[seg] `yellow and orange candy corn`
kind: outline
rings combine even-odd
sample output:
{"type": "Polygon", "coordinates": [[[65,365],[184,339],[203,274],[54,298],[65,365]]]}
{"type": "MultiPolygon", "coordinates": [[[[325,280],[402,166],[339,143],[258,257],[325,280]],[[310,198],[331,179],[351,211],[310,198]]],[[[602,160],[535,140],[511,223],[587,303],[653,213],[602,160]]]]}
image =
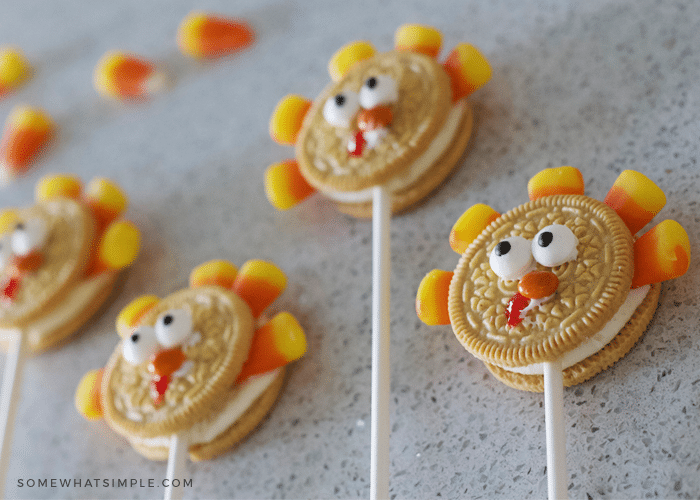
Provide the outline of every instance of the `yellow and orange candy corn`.
{"type": "Polygon", "coordinates": [[[49,140],[54,130],[53,120],[42,110],[25,106],[18,106],[10,114],[7,120],[0,145],[0,177],[4,176],[11,178],[25,170],[49,140]]]}
{"type": "Polygon", "coordinates": [[[312,103],[311,101],[302,96],[296,95],[287,95],[277,105],[270,120],[269,131],[273,140],[280,144],[287,145],[294,145],[296,141],[298,134],[301,129],[303,121],[312,103]]]}
{"type": "Polygon", "coordinates": [[[35,201],[45,201],[57,198],[68,198],[76,200],[80,198],[82,191],[82,183],[78,177],[67,175],[49,175],[43,177],[37,184],[35,188],[35,201]]]}
{"type": "Polygon", "coordinates": [[[101,401],[101,386],[103,369],[93,370],[86,373],[82,378],[76,390],[74,401],[76,408],[81,415],[89,420],[97,420],[102,418],[103,413],[101,401]]]}
{"type": "Polygon", "coordinates": [[[4,96],[20,86],[29,78],[31,71],[29,64],[20,50],[15,48],[4,47],[6,48],[0,48],[0,99],[4,96]]]}
{"type": "Polygon", "coordinates": [[[585,186],[581,172],[577,168],[569,166],[564,166],[556,168],[548,168],[541,171],[530,179],[528,183],[528,192],[530,200],[535,200],[547,196],[562,194],[570,194],[583,195],[585,186]]]}
{"type": "Polygon", "coordinates": [[[286,276],[278,267],[271,263],[260,260],[249,260],[240,269],[233,286],[233,291],[243,299],[250,307],[253,316],[257,318],[263,311],[268,306],[283,292],[286,287],[286,276]]]}
{"type": "Polygon", "coordinates": [[[271,165],[266,171],[265,176],[265,191],[268,199],[273,206],[279,210],[286,210],[298,204],[316,191],[306,180],[301,173],[296,160],[288,160],[283,162],[271,165]]]}
{"type": "Polygon", "coordinates": [[[354,41],[340,48],[331,58],[328,65],[328,70],[332,80],[336,82],[340,81],[343,77],[355,63],[369,58],[375,55],[376,50],[371,43],[364,41],[354,41]]]}
{"type": "Polygon", "coordinates": [[[428,273],[422,280],[419,286],[416,298],[416,311],[420,319],[427,325],[445,325],[450,323],[448,308],[449,287],[454,273],[435,269],[428,273]]]}
{"type": "Polygon", "coordinates": [[[481,87],[491,79],[491,68],[489,63],[485,56],[474,46],[466,43],[461,43],[452,50],[443,64],[444,68],[451,78],[453,102],[469,95],[481,87]]]}
{"type": "Polygon", "coordinates": [[[442,44],[442,36],[440,31],[432,27],[414,24],[406,24],[398,28],[395,34],[395,50],[408,50],[425,54],[436,59],[442,44]]]}
{"type": "Polygon", "coordinates": [[[166,84],[166,79],[163,73],[156,68],[154,64],[138,56],[117,51],[113,51],[106,54],[102,57],[95,68],[93,78],[95,89],[103,96],[119,99],[130,99],[147,97],[162,91],[166,84]]]}
{"type": "Polygon", "coordinates": [[[306,352],[307,344],[303,329],[296,319],[289,313],[283,312],[278,314],[270,321],[256,331],[247,360],[237,378],[236,383],[240,383],[252,376],[264,373],[280,367],[300,358],[306,352]]]}
{"type": "Polygon", "coordinates": [[[132,223],[127,221],[115,221],[110,224],[102,235],[98,248],[97,261],[97,265],[93,272],[107,271],[105,270],[117,271],[128,267],[136,258],[139,252],[141,239],[140,232],[136,226],[132,223]]]}
{"type": "Polygon", "coordinates": [[[116,322],[116,328],[118,333],[121,338],[125,338],[131,335],[143,316],[157,304],[160,300],[156,295],[144,295],[132,300],[128,305],[123,308],[117,317],[116,322]]]}
{"type": "Polygon", "coordinates": [[[486,204],[475,204],[466,211],[464,213],[453,226],[449,239],[451,248],[460,255],[464,252],[474,239],[492,222],[501,215],[486,204]]]}
{"type": "Polygon", "coordinates": [[[217,285],[227,289],[232,289],[238,272],[236,266],[225,260],[211,260],[198,266],[190,272],[189,283],[190,287],[193,288],[210,285],[217,285]]]}
{"type": "Polygon", "coordinates": [[[94,178],[88,184],[85,191],[85,200],[92,210],[98,225],[99,230],[104,228],[126,210],[128,203],[128,198],[118,185],[107,179],[103,178],[94,178]]]}
{"type": "Polygon", "coordinates": [[[193,12],[188,15],[179,26],[177,37],[178,46],[183,54],[199,59],[206,58],[217,58],[233,52],[241,50],[253,43],[255,36],[253,29],[246,23],[239,19],[233,19],[215,15],[198,12],[193,12]]]}
{"type": "Polygon", "coordinates": [[[637,171],[625,170],[619,176],[605,198],[605,203],[617,212],[630,230],[633,235],[643,228],[662,209],[666,202],[666,198],[662,190],[649,178],[637,171]]]}
{"type": "Polygon", "coordinates": [[[690,261],[690,245],[687,233],[678,222],[671,220],[665,220],[654,227],[634,242],[634,256],[635,272],[632,282],[632,288],[660,282],[681,276],[688,270],[690,261]]]}

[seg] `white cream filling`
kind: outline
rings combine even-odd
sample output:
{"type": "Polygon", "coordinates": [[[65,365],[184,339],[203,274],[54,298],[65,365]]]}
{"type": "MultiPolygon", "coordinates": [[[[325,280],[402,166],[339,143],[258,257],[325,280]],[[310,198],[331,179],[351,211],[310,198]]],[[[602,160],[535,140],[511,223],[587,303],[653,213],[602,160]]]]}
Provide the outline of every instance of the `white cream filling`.
{"type": "Polygon", "coordinates": [[[30,345],[36,344],[65,324],[72,320],[76,315],[82,313],[112,278],[109,273],[101,273],[74,286],[63,299],[61,303],[46,314],[36,319],[21,329],[17,328],[0,328],[0,338],[18,334],[23,330],[26,335],[30,345]]]}
{"type": "MultiPolygon", "coordinates": [[[[443,126],[429,146],[407,169],[403,169],[385,183],[386,189],[392,193],[398,192],[414,183],[418,179],[441,157],[452,142],[457,132],[463,116],[466,101],[462,99],[453,106],[443,126]]],[[[325,188],[321,190],[323,194],[332,199],[339,202],[358,203],[371,201],[373,197],[373,187],[357,191],[339,191],[325,188]]]]}
{"type": "MultiPolygon", "coordinates": [[[[247,410],[269,387],[279,373],[279,369],[274,370],[254,377],[234,389],[227,396],[229,400],[224,409],[211,418],[196,423],[187,430],[182,432],[188,445],[204,444],[210,442],[236,422],[247,410]]],[[[169,447],[171,435],[164,435],[151,438],[141,438],[135,437],[129,438],[130,443],[151,447],[169,447]]]]}
{"type": "MultiPolygon", "coordinates": [[[[650,284],[645,286],[630,290],[625,301],[618,310],[599,332],[572,350],[565,353],[562,357],[562,369],[565,369],[591,356],[605,347],[620,331],[629,320],[648,293],[650,289],[650,284]]],[[[544,363],[536,363],[520,367],[501,367],[505,370],[526,375],[543,375],[544,371],[544,363]]]]}

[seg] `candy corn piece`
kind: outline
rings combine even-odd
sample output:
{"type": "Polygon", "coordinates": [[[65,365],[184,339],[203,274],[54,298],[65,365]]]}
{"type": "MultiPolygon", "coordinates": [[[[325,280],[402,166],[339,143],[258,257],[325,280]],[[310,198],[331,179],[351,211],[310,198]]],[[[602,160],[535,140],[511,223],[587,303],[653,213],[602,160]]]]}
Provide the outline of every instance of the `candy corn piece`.
{"type": "Polygon", "coordinates": [[[303,356],[306,351],[307,343],[303,329],[296,319],[289,312],[283,312],[278,314],[270,321],[256,331],[253,340],[247,359],[236,381],[237,385],[252,376],[267,372],[285,365],[303,356]]]}
{"type": "Polygon", "coordinates": [[[54,125],[50,117],[41,110],[25,106],[19,106],[12,111],[7,119],[0,147],[0,179],[5,178],[10,179],[27,168],[31,162],[48,141],[54,129],[54,125]]]}
{"type": "Polygon", "coordinates": [[[4,97],[5,95],[21,85],[30,76],[31,70],[28,63],[19,49],[5,47],[0,49],[0,98],[4,97]]]}
{"type": "Polygon", "coordinates": [[[253,316],[257,318],[262,312],[269,305],[283,292],[286,287],[286,276],[278,267],[271,263],[260,260],[249,260],[240,269],[234,283],[233,290],[250,306],[253,316]]]}
{"type": "Polygon", "coordinates": [[[450,245],[453,250],[461,255],[471,243],[492,222],[501,215],[486,204],[475,204],[466,211],[464,213],[453,226],[450,235],[450,245]]]}
{"type": "Polygon", "coordinates": [[[101,385],[103,373],[102,369],[98,370],[92,370],[86,373],[80,381],[75,394],[75,406],[79,413],[88,420],[97,420],[102,418],[101,389],[101,385]]]}
{"type": "Polygon", "coordinates": [[[309,185],[299,170],[296,160],[288,160],[284,162],[271,165],[266,171],[265,176],[265,191],[268,199],[273,206],[279,210],[286,210],[298,204],[315,192],[315,189],[309,185]]]}
{"type": "Polygon", "coordinates": [[[177,37],[178,46],[183,54],[199,59],[204,58],[216,58],[242,49],[253,43],[255,35],[253,29],[241,20],[197,12],[193,12],[188,15],[179,26],[177,37]]]}
{"type": "Polygon", "coordinates": [[[638,172],[630,170],[625,170],[618,177],[604,200],[607,205],[614,209],[623,220],[633,235],[643,228],[662,209],[666,202],[666,198],[663,192],[654,182],[644,175],[638,172]]]}
{"type": "Polygon", "coordinates": [[[92,209],[100,228],[104,228],[109,223],[114,220],[126,210],[128,203],[128,198],[118,185],[107,179],[103,178],[94,178],[88,183],[85,193],[85,201],[92,209]]]}
{"type": "Polygon", "coordinates": [[[413,24],[405,24],[398,29],[395,34],[395,50],[408,50],[425,54],[436,59],[442,44],[442,37],[441,32],[432,27],[413,24]]]}
{"type": "Polygon", "coordinates": [[[454,273],[435,269],[428,273],[422,280],[419,286],[416,299],[416,309],[419,319],[428,325],[443,325],[450,324],[450,320],[448,310],[448,305],[449,287],[454,273]]]}
{"type": "Polygon", "coordinates": [[[377,52],[371,43],[364,41],[356,41],[348,44],[339,49],[332,57],[328,65],[328,70],[332,80],[336,82],[340,81],[353,65],[358,62],[372,57],[377,52]]]}
{"type": "Polygon", "coordinates": [[[123,308],[117,317],[116,322],[116,328],[118,333],[121,338],[125,338],[130,335],[138,324],[142,317],[161,300],[155,295],[144,295],[132,300],[128,305],[123,308]]]}
{"type": "Polygon", "coordinates": [[[146,97],[162,91],[166,85],[166,77],[162,72],[157,70],[154,64],[137,56],[116,51],[105,53],[95,68],[93,78],[95,89],[103,96],[119,99],[129,99],[146,97]]]}
{"type": "Polygon", "coordinates": [[[107,270],[117,271],[129,266],[135,260],[140,248],[140,243],[141,239],[139,230],[133,223],[125,221],[117,221],[110,224],[103,234],[99,244],[98,250],[97,265],[96,272],[107,270]]]}
{"type": "Polygon", "coordinates": [[[688,270],[690,261],[690,245],[688,235],[684,229],[678,222],[671,220],[665,220],[654,227],[634,242],[634,256],[635,272],[632,282],[632,288],[660,282],[681,276],[688,270]]]}
{"type": "Polygon", "coordinates": [[[444,68],[451,78],[453,101],[456,101],[470,94],[481,87],[491,79],[491,68],[487,59],[477,48],[469,44],[463,43],[458,45],[452,50],[443,64],[444,68]]]}
{"type": "Polygon", "coordinates": [[[211,260],[198,266],[190,272],[189,283],[190,287],[193,288],[210,285],[217,285],[227,289],[232,289],[238,272],[236,266],[225,260],[211,260]]]}
{"type": "Polygon", "coordinates": [[[274,111],[270,121],[269,130],[272,139],[280,144],[287,145],[294,145],[298,134],[302,126],[303,120],[311,106],[312,102],[302,96],[296,95],[288,95],[279,102],[274,111]]]}
{"type": "Polygon", "coordinates": [[[37,184],[35,190],[35,197],[36,201],[45,201],[56,198],[62,198],[79,199],[82,191],[82,183],[78,177],[66,175],[50,175],[42,178],[37,184]]]}
{"type": "Polygon", "coordinates": [[[563,166],[561,167],[544,169],[530,179],[528,183],[528,192],[530,200],[534,200],[542,197],[561,194],[573,194],[580,195],[584,194],[584,182],[581,172],[576,168],[569,166],[563,166]]]}

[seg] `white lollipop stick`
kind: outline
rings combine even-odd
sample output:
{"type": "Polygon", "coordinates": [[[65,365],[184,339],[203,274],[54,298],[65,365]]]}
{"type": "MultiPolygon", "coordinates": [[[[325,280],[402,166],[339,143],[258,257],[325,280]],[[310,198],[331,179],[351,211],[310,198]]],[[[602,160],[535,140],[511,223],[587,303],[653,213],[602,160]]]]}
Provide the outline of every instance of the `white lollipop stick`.
{"type": "Polygon", "coordinates": [[[186,435],[180,434],[174,434],[171,436],[166,475],[168,480],[168,484],[166,488],[164,496],[165,500],[181,500],[183,497],[184,488],[180,487],[174,488],[172,484],[174,479],[179,479],[181,487],[185,468],[185,463],[187,452],[187,440],[186,435]]]}
{"type": "Polygon", "coordinates": [[[373,268],[372,285],[373,295],[372,334],[372,386],[371,409],[371,467],[370,500],[389,500],[389,451],[390,417],[389,405],[390,393],[390,277],[391,273],[390,238],[391,195],[381,186],[374,186],[373,191],[373,268]]]}
{"type": "Polygon", "coordinates": [[[566,465],[566,441],[563,410],[563,377],[561,361],[544,362],[544,384],[547,462],[548,496],[549,500],[564,500],[568,499],[566,465]]]}
{"type": "Polygon", "coordinates": [[[4,498],[4,488],[9,467],[12,448],[12,440],[17,408],[19,404],[21,381],[26,349],[26,336],[23,332],[19,331],[9,339],[9,350],[4,371],[0,407],[0,498],[4,498]]]}

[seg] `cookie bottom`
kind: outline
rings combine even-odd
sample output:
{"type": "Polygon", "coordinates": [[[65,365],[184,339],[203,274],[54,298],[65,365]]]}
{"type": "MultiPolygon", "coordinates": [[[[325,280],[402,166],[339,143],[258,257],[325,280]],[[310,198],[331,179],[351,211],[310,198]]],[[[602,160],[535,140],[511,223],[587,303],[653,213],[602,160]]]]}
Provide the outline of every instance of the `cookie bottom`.
{"type": "MultiPolygon", "coordinates": [[[[432,165],[430,169],[409,186],[397,192],[392,194],[392,214],[400,213],[413,208],[443,183],[456,166],[463,154],[469,142],[473,128],[473,111],[470,104],[466,101],[465,109],[456,134],[441,157],[432,165]]],[[[372,201],[359,203],[346,203],[336,202],[339,211],[357,218],[372,218],[372,201]]]]}
{"type": "MultiPolygon", "coordinates": [[[[586,381],[612,365],[626,355],[643,335],[652,319],[658,306],[661,284],[652,284],[647,295],[632,316],[621,330],[605,348],[563,371],[564,387],[576,385],[586,381]]],[[[525,375],[506,370],[493,364],[484,363],[491,373],[500,381],[512,388],[534,392],[544,392],[544,379],[542,375],[525,375]]]]}
{"type": "MultiPolygon", "coordinates": [[[[190,460],[197,461],[210,460],[228,451],[236,445],[255,429],[269,412],[276,401],[285,381],[286,368],[281,368],[279,373],[268,387],[254,402],[241,417],[236,420],[233,424],[209,442],[190,445],[189,450],[190,460]]],[[[151,460],[164,461],[168,459],[169,449],[165,447],[151,447],[141,444],[131,443],[133,447],[138,453],[151,460]]]]}
{"type": "MultiPolygon", "coordinates": [[[[43,332],[39,335],[32,332],[31,325],[24,328],[29,332],[28,343],[29,349],[34,352],[40,352],[60,345],[82,326],[97,312],[110,296],[118,277],[118,273],[114,273],[110,275],[102,277],[98,276],[91,279],[103,279],[90,301],[80,307],[66,316],[60,323],[53,328],[51,332],[43,332]]],[[[62,304],[58,304],[57,307],[62,307],[62,304]]],[[[36,322],[42,318],[37,318],[36,322]]]]}

